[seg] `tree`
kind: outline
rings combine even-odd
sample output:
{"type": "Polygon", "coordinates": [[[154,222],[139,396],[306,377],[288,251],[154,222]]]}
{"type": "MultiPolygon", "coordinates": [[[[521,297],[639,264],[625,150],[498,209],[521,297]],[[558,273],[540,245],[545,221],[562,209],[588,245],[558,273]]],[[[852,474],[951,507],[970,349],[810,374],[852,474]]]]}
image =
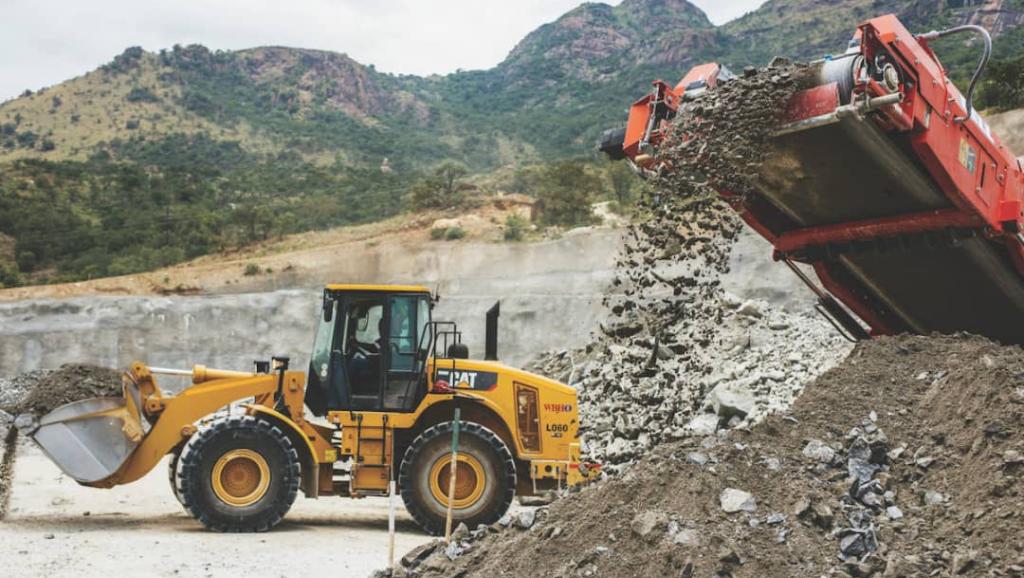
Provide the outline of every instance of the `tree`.
{"type": "Polygon", "coordinates": [[[1010,59],[994,61],[990,66],[986,79],[981,88],[979,95],[980,105],[984,107],[994,107],[1001,110],[1008,110],[1024,106],[1024,55],[1015,59],[1010,59]]]}
{"type": "Polygon", "coordinates": [[[586,164],[577,160],[569,160],[555,163],[542,170],[539,186],[538,202],[540,213],[540,220],[547,225],[575,226],[590,223],[593,217],[591,204],[602,188],[601,180],[586,170],[586,164]]]}
{"type": "Polygon", "coordinates": [[[639,181],[636,174],[632,170],[626,162],[612,162],[608,167],[607,172],[610,182],[612,191],[615,197],[620,212],[627,211],[630,206],[634,203],[636,196],[635,192],[639,181]]]}
{"type": "Polygon", "coordinates": [[[456,207],[464,201],[464,196],[461,190],[462,180],[468,173],[468,169],[461,164],[451,161],[446,161],[437,167],[431,175],[417,182],[410,188],[408,198],[409,203],[413,209],[440,208],[456,207]]]}

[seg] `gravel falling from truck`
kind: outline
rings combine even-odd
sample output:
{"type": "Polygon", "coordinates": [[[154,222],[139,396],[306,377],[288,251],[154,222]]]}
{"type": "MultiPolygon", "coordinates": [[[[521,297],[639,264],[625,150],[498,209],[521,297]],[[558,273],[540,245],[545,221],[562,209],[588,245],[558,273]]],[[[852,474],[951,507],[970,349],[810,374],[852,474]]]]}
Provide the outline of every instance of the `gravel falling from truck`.
{"type": "Polygon", "coordinates": [[[648,176],[650,187],[642,202],[640,219],[628,231],[613,294],[606,299],[610,314],[595,342],[583,351],[556,351],[535,361],[530,368],[542,374],[571,382],[579,388],[583,440],[592,457],[612,467],[636,460],[661,442],[751,425],[769,414],[787,409],[806,383],[842,359],[851,347],[813,310],[792,311],[765,300],[743,300],[723,289],[721,280],[730,267],[730,253],[745,224],[718,192],[729,191],[737,201],[754,188],[757,169],[771,149],[771,131],[778,123],[787,98],[802,85],[808,67],[777,61],[772,66],[744,71],[739,77],[688,102],[676,117],[663,143],[655,150],[656,170],[648,176]]]}

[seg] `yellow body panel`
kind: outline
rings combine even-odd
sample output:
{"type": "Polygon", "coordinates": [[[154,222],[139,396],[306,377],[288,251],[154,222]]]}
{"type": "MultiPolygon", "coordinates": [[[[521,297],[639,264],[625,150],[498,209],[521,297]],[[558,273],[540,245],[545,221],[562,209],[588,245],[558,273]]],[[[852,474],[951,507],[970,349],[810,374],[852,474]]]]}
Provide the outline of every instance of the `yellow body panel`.
{"type": "MultiPolygon", "coordinates": [[[[153,426],[123,466],[112,476],[99,485],[106,487],[132,482],[144,476],[172,449],[195,432],[194,423],[221,408],[237,400],[274,392],[277,387],[278,375],[252,375],[245,377],[219,379],[194,385],[174,396],[165,397],[156,386],[147,367],[136,363],[129,375],[131,379],[143,382],[139,390],[150,388],[156,390],[146,399],[147,415],[153,426]],[[159,408],[156,412],[149,408],[159,408]]],[[[285,378],[286,382],[304,383],[304,374],[300,372],[287,372],[285,378]]]]}
{"type": "Polygon", "coordinates": [[[392,292],[415,293],[424,293],[429,294],[429,289],[423,286],[405,285],[387,285],[365,284],[327,284],[326,289],[330,291],[345,292],[358,292],[362,291],[373,292],[392,292]]]}

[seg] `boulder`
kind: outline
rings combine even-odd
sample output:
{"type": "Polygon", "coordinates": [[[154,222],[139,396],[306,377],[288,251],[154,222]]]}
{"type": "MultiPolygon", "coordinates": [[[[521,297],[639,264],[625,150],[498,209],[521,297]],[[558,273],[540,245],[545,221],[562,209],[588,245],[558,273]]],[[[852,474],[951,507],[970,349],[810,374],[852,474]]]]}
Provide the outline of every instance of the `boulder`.
{"type": "Polygon", "coordinates": [[[737,315],[754,319],[760,319],[764,314],[760,304],[752,300],[748,300],[741,304],[736,311],[737,315]]]}
{"type": "Polygon", "coordinates": [[[715,434],[718,428],[719,420],[719,415],[708,413],[704,413],[698,415],[691,419],[685,427],[686,431],[692,435],[697,436],[707,436],[715,434]]]}
{"type": "Polygon", "coordinates": [[[440,540],[434,540],[415,548],[404,555],[401,559],[402,566],[407,568],[415,566],[428,557],[445,544],[440,540]]]}
{"type": "Polygon", "coordinates": [[[720,495],[720,505],[723,511],[727,513],[746,512],[752,512],[756,511],[756,501],[753,495],[742,490],[731,488],[726,488],[720,495]]]}
{"type": "Polygon", "coordinates": [[[529,529],[534,525],[536,518],[536,510],[528,509],[520,512],[517,516],[515,522],[518,527],[522,529],[529,529]]]}
{"type": "Polygon", "coordinates": [[[709,401],[716,414],[722,417],[729,418],[736,416],[743,418],[752,412],[756,405],[756,396],[749,389],[733,384],[727,384],[723,383],[715,387],[709,395],[709,401]]]}
{"type": "Polygon", "coordinates": [[[664,515],[655,511],[647,510],[634,517],[631,527],[634,534],[642,538],[646,538],[652,535],[665,521],[664,515]]]}
{"type": "Polygon", "coordinates": [[[824,463],[830,463],[834,459],[836,454],[834,449],[820,440],[812,439],[804,446],[802,454],[806,457],[824,463]]]}

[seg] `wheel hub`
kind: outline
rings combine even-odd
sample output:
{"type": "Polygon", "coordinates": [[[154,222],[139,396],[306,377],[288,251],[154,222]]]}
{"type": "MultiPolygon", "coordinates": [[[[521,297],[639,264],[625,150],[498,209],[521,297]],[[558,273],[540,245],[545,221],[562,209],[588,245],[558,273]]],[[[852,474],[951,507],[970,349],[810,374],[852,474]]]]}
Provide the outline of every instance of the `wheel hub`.
{"type": "Polygon", "coordinates": [[[263,456],[249,449],[237,449],[226,452],[215,464],[211,473],[211,486],[218,499],[231,506],[242,507],[250,505],[260,500],[267,492],[270,480],[270,468],[263,456]]]}
{"type": "MultiPolygon", "coordinates": [[[[460,509],[470,507],[480,499],[484,491],[486,479],[483,467],[477,459],[471,455],[459,454],[457,460],[455,489],[454,493],[453,508],[460,509]]],[[[435,462],[431,469],[430,476],[430,489],[434,498],[447,508],[451,467],[451,455],[446,455],[435,462]]]]}

